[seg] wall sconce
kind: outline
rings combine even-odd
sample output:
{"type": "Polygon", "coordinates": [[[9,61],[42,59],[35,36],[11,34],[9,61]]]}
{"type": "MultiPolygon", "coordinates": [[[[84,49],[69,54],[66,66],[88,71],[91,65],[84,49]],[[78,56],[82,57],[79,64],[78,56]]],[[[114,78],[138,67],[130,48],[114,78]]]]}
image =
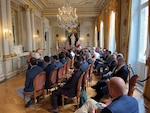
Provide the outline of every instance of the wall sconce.
{"type": "Polygon", "coordinates": [[[33,40],[36,42],[38,38],[38,35],[33,35],[33,40]]]}
{"type": "Polygon", "coordinates": [[[87,36],[88,37],[91,35],[88,33],[87,36]]]}
{"type": "Polygon", "coordinates": [[[59,37],[59,34],[56,34],[56,37],[59,37]]]}
{"type": "Polygon", "coordinates": [[[9,31],[8,29],[4,29],[3,31],[5,35],[4,39],[5,38],[7,37],[8,30],[9,31]]]}
{"type": "Polygon", "coordinates": [[[66,41],[66,38],[64,37],[61,38],[62,41],[66,41]]]}
{"type": "Polygon", "coordinates": [[[82,37],[81,36],[79,40],[84,41],[84,38],[82,37]]]}
{"type": "Polygon", "coordinates": [[[6,38],[10,40],[12,39],[10,38],[12,33],[11,30],[7,29],[4,29],[3,31],[5,35],[4,39],[5,38],[6,38]]]}

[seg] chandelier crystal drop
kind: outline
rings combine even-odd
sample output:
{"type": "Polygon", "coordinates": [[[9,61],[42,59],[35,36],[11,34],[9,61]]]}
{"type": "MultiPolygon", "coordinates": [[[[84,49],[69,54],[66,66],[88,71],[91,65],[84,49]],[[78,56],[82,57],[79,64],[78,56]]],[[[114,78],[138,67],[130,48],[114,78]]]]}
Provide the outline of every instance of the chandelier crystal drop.
{"type": "Polygon", "coordinates": [[[72,28],[76,28],[78,25],[78,17],[76,13],[76,8],[72,8],[69,4],[68,2],[67,4],[62,7],[63,8],[58,8],[59,14],[57,15],[57,19],[59,27],[65,28],[67,30],[72,28]]]}

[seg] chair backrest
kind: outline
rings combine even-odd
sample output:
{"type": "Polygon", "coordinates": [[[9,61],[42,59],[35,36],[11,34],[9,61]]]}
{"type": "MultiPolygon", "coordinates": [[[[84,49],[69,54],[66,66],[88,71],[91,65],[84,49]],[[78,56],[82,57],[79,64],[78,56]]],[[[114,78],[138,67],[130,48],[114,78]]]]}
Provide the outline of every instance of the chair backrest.
{"type": "Polygon", "coordinates": [[[72,57],[71,60],[71,68],[73,68],[74,61],[74,57],[72,57]]]}
{"type": "Polygon", "coordinates": [[[49,78],[49,80],[51,85],[55,84],[57,82],[57,78],[58,68],[53,69],[50,73],[49,78]]]}
{"type": "Polygon", "coordinates": [[[82,85],[85,90],[86,88],[86,84],[89,76],[89,72],[90,68],[89,66],[88,68],[84,74],[83,77],[83,84],[82,85]]]}
{"type": "Polygon", "coordinates": [[[44,87],[46,79],[46,72],[42,71],[44,72],[39,73],[34,79],[33,84],[34,88],[34,92],[36,92],[44,89],[44,87]]]}
{"type": "Polygon", "coordinates": [[[77,88],[77,92],[76,96],[79,97],[80,97],[81,90],[82,88],[82,83],[83,77],[85,73],[82,73],[82,74],[79,79],[78,81],[77,88]]]}
{"type": "MultiPolygon", "coordinates": [[[[62,79],[64,74],[65,66],[64,65],[62,66],[58,69],[57,78],[58,79],[57,82],[61,82],[62,79]]],[[[65,63],[65,65],[66,65],[66,64],[65,63]]]]}
{"type": "Polygon", "coordinates": [[[71,66],[71,60],[69,60],[66,65],[66,69],[65,67],[66,70],[66,73],[68,73],[71,66]]]}
{"type": "Polygon", "coordinates": [[[133,96],[133,93],[135,89],[138,76],[139,75],[134,75],[130,78],[129,83],[129,87],[128,94],[129,96],[133,96]]]}
{"type": "Polygon", "coordinates": [[[92,63],[93,64],[90,64],[89,74],[90,78],[93,72],[94,63],[92,63]]]}
{"type": "Polygon", "coordinates": [[[66,70],[67,66],[67,62],[65,62],[65,64],[63,66],[64,70],[63,68],[63,75],[67,73],[66,70]]]}

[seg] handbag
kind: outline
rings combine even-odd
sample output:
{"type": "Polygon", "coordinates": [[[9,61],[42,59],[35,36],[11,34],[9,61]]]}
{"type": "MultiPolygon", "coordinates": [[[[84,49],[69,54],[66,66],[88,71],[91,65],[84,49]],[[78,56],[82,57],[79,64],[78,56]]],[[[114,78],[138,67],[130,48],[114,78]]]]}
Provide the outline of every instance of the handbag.
{"type": "Polygon", "coordinates": [[[80,102],[79,107],[81,107],[87,100],[87,95],[85,89],[82,89],[81,92],[80,98],[80,102]]]}

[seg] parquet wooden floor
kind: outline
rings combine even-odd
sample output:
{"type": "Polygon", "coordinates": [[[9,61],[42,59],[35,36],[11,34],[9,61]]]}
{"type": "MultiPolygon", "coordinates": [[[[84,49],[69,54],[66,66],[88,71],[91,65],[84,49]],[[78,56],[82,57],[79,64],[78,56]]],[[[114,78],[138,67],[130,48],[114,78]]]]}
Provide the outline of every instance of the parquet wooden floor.
{"type": "MultiPolygon", "coordinates": [[[[0,84],[0,113],[50,113],[46,110],[49,108],[51,108],[50,101],[50,96],[48,95],[45,96],[45,98],[41,99],[39,103],[38,105],[37,103],[37,108],[35,112],[34,105],[32,105],[28,108],[24,108],[24,101],[21,97],[17,95],[16,90],[24,85],[25,77],[25,72],[24,72],[22,73],[21,73],[12,78],[1,83],[0,84]]],[[[134,93],[134,97],[136,97],[138,101],[139,105],[140,113],[150,113],[150,110],[146,107],[150,108],[150,101],[143,99],[143,97],[141,93],[137,90],[134,93]]],[[[74,108],[75,102],[72,104],[69,104],[65,105],[65,109],[64,111],[60,110],[59,109],[59,113],[72,113],[74,112],[74,108]]],[[[94,96],[94,90],[89,87],[87,87],[87,91],[88,97],[94,96]]],[[[97,79],[95,76],[91,84],[95,84],[97,79]]],[[[106,101],[107,101],[107,99],[103,99],[106,101]]],[[[61,106],[58,108],[61,109],[61,106]]],[[[73,100],[75,101],[75,99],[73,100]]]]}

